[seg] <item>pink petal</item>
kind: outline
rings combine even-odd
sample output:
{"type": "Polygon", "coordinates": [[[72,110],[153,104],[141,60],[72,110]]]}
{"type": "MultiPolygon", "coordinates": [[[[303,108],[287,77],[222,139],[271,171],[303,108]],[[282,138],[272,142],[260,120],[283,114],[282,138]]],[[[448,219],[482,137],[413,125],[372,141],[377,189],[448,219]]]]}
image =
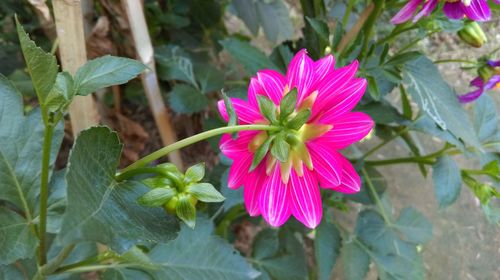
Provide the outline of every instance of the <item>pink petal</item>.
{"type": "Polygon", "coordinates": [[[228,157],[234,160],[243,156],[241,155],[249,152],[248,147],[250,142],[260,131],[242,131],[238,133],[238,137],[234,140],[230,134],[224,134],[221,138],[219,145],[221,152],[228,157]]]}
{"type": "Polygon", "coordinates": [[[257,73],[257,78],[264,92],[259,92],[259,94],[265,95],[270,99],[277,105],[278,105],[284,93],[285,83],[285,77],[280,73],[274,70],[270,70],[266,69],[267,70],[262,70],[257,73]]]}
{"type": "Polygon", "coordinates": [[[316,82],[318,82],[322,80],[330,73],[334,71],[335,59],[333,55],[330,54],[314,62],[314,66],[316,77],[316,82]]]}
{"type": "Polygon", "coordinates": [[[464,16],[464,12],[460,4],[460,1],[456,1],[458,2],[445,2],[443,9],[444,14],[449,18],[452,19],[456,19],[458,20],[463,18],[464,16]]]}
{"type": "Polygon", "coordinates": [[[289,187],[282,182],[281,178],[279,165],[276,165],[272,174],[268,176],[263,185],[260,194],[259,199],[260,211],[263,217],[271,226],[278,227],[282,225],[287,221],[291,214],[291,210],[289,204],[290,195],[289,191],[289,187]]]}
{"type": "Polygon", "coordinates": [[[374,123],[370,116],[366,114],[359,112],[354,112],[343,115],[338,118],[331,121],[333,128],[329,131],[315,140],[315,141],[319,141],[326,142],[334,149],[343,149],[352,144],[361,140],[370,132],[373,127],[374,123]]]}
{"type": "Polygon", "coordinates": [[[257,94],[265,95],[264,91],[259,81],[256,77],[252,77],[249,84],[248,91],[248,100],[250,105],[257,109],[258,109],[257,94]]]}
{"type": "Polygon", "coordinates": [[[491,13],[487,0],[472,0],[469,6],[465,6],[460,0],[460,4],[466,16],[470,19],[476,21],[486,21],[490,20],[491,16],[491,13]]]}
{"type": "Polygon", "coordinates": [[[391,19],[391,23],[395,24],[399,24],[408,21],[412,16],[422,1],[423,0],[411,0],[391,19]]]}
{"type": "MultiPolygon", "coordinates": [[[[251,106],[245,101],[238,98],[229,98],[232,104],[238,119],[238,124],[249,124],[254,123],[259,120],[263,119],[258,110],[251,106]]],[[[218,105],[218,109],[222,117],[226,121],[228,121],[228,116],[225,105],[223,100],[220,100],[217,105],[218,105]]]]}
{"type": "Polygon", "coordinates": [[[342,156],[338,152],[319,142],[314,142],[314,141],[306,144],[312,159],[314,171],[319,181],[321,187],[325,188],[329,188],[337,186],[341,183],[342,169],[342,161],[338,158],[342,156]]]}
{"type": "Polygon", "coordinates": [[[297,88],[298,94],[298,104],[309,93],[312,85],[315,80],[315,74],[314,63],[312,59],[308,57],[306,49],[302,49],[296,54],[289,64],[286,76],[289,89],[297,88]]]}
{"type": "Polygon", "coordinates": [[[292,171],[289,184],[291,200],[292,200],[291,206],[291,210],[294,217],[309,228],[314,228],[321,222],[322,214],[322,203],[317,180],[313,174],[309,170],[305,170],[304,175],[300,177],[293,171],[292,171]]]}
{"type": "Polygon", "coordinates": [[[361,185],[361,181],[359,176],[354,168],[350,162],[342,156],[340,157],[342,164],[343,168],[341,180],[341,184],[337,187],[331,189],[343,193],[350,194],[359,192],[361,185]]]}
{"type": "Polygon", "coordinates": [[[484,83],[481,77],[477,77],[473,79],[470,83],[471,86],[479,87],[483,87],[484,85],[484,83]]]}
{"type": "Polygon", "coordinates": [[[265,169],[265,165],[259,165],[256,169],[247,175],[244,182],[244,200],[245,206],[250,216],[256,216],[260,215],[259,202],[259,198],[262,187],[267,177],[265,169]]]}
{"type": "Polygon", "coordinates": [[[228,178],[228,187],[231,189],[236,189],[240,188],[243,184],[245,179],[248,175],[249,170],[253,158],[253,154],[248,152],[249,153],[242,153],[240,158],[234,160],[230,168],[228,178]]]}
{"type": "Polygon", "coordinates": [[[327,111],[319,115],[319,122],[324,123],[331,123],[337,118],[344,114],[348,113],[355,107],[362,97],[365,92],[367,84],[366,80],[361,78],[358,78],[351,80],[348,86],[342,89],[342,91],[329,100],[317,100],[316,103],[324,103],[318,106],[322,105],[327,111]]]}
{"type": "Polygon", "coordinates": [[[422,16],[427,16],[434,10],[438,3],[438,0],[429,0],[424,3],[424,4],[421,11],[414,17],[413,22],[417,22],[422,16]]]}

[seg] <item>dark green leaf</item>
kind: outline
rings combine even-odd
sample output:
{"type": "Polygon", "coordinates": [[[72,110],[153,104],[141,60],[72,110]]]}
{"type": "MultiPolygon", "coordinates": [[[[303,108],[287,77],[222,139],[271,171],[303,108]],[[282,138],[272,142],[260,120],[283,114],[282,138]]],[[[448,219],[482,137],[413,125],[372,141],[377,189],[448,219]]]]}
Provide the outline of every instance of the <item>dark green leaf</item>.
{"type": "Polygon", "coordinates": [[[28,70],[32,79],[34,88],[38,98],[41,104],[45,104],[46,97],[50,92],[56,80],[58,68],[56,57],[36,46],[35,42],[30,39],[19,22],[16,16],[16,21],[17,31],[21,46],[28,70]]]}
{"type": "Polygon", "coordinates": [[[79,241],[92,241],[99,242],[108,246],[115,251],[121,253],[126,251],[134,245],[141,244],[147,245],[153,242],[165,242],[175,237],[178,229],[178,225],[175,218],[166,214],[163,210],[156,208],[149,208],[138,205],[135,201],[148,190],[144,185],[130,181],[118,183],[114,179],[121,153],[122,146],[119,141],[117,134],[104,127],[94,127],[81,132],[71,152],[66,179],[68,183],[68,204],[66,214],[63,220],[61,232],[58,236],[60,242],[67,244],[79,241]]]}
{"type": "Polygon", "coordinates": [[[413,117],[413,112],[408,94],[407,93],[403,86],[400,86],[401,94],[401,100],[402,104],[403,116],[411,120],[413,117]]]}
{"type": "Polygon", "coordinates": [[[170,199],[176,195],[176,191],[173,189],[169,187],[158,187],[160,188],[155,188],[142,196],[137,200],[138,203],[144,206],[151,207],[158,207],[164,204],[170,200],[170,199]]]}
{"type": "Polygon", "coordinates": [[[415,209],[410,207],[407,207],[402,210],[399,217],[395,223],[395,227],[404,234],[406,240],[413,243],[420,244],[426,243],[428,241],[432,238],[432,224],[427,220],[428,219],[415,209]]]}
{"type": "Polygon", "coordinates": [[[178,238],[166,244],[161,244],[155,247],[150,253],[150,257],[153,261],[161,266],[160,270],[155,271],[156,279],[173,280],[188,280],[192,279],[203,280],[211,280],[215,279],[226,280],[232,280],[255,279],[259,273],[252,268],[227,241],[213,235],[213,224],[208,220],[202,218],[198,218],[197,227],[193,230],[183,225],[178,238]]]}
{"type": "MultiPolygon", "coordinates": [[[[365,169],[368,175],[370,180],[376,191],[379,196],[384,193],[387,187],[387,182],[383,175],[376,169],[374,167],[366,166],[365,169]]],[[[348,199],[364,204],[375,204],[376,202],[374,197],[371,191],[366,187],[362,187],[359,193],[352,194],[346,195],[348,199]]],[[[367,186],[367,178],[364,176],[362,176],[362,186],[367,186]]],[[[362,175],[364,174],[359,174],[362,175]]]]}
{"type": "Polygon", "coordinates": [[[65,111],[71,102],[73,98],[75,93],[74,88],[74,83],[73,79],[69,73],[65,72],[61,72],[57,74],[56,82],[52,89],[46,98],[42,106],[46,107],[50,112],[55,112],[60,110],[65,111]]]}
{"type": "Polygon", "coordinates": [[[312,18],[306,16],[305,18],[319,37],[322,40],[327,43],[329,42],[329,30],[328,26],[326,22],[320,19],[312,18]]]}
{"type": "Polygon", "coordinates": [[[398,54],[394,56],[387,60],[384,64],[386,65],[395,66],[399,66],[414,60],[421,57],[422,55],[423,54],[417,51],[408,51],[410,52],[406,52],[398,54]]]}
{"type": "Polygon", "coordinates": [[[432,176],[434,184],[435,195],[438,202],[440,209],[446,207],[453,203],[458,197],[460,193],[462,184],[460,169],[452,158],[448,156],[441,156],[433,166],[433,172],[432,176]]]}
{"type": "Polygon", "coordinates": [[[294,29],[292,22],[289,15],[289,11],[285,4],[283,0],[274,0],[272,1],[259,1],[255,2],[257,9],[257,13],[260,20],[260,24],[263,28],[265,34],[267,38],[271,41],[275,43],[289,39],[291,39],[293,35],[294,29]]]}
{"type": "Polygon", "coordinates": [[[278,69],[270,59],[262,52],[258,49],[254,47],[247,42],[234,38],[226,38],[220,42],[223,46],[231,55],[233,57],[243,65],[248,74],[253,75],[258,71],[262,69],[278,69]]]}
{"type": "Polygon", "coordinates": [[[251,166],[249,171],[251,171],[255,169],[260,163],[262,161],[269,150],[270,145],[274,138],[275,137],[268,137],[264,143],[255,151],[251,166]]]}
{"type": "Polygon", "coordinates": [[[232,3],[233,7],[234,7],[239,18],[241,18],[253,35],[257,35],[259,29],[259,25],[260,21],[257,13],[256,6],[254,1],[242,0],[233,0],[232,3]]]}
{"type": "Polygon", "coordinates": [[[441,129],[428,115],[421,115],[412,123],[409,126],[411,129],[425,133],[434,136],[452,144],[462,150],[466,150],[464,144],[454,135],[450,131],[441,129]]]}
{"type": "Polygon", "coordinates": [[[186,84],[176,84],[173,88],[169,95],[169,103],[173,110],[179,113],[194,113],[202,111],[208,104],[208,98],[203,94],[194,88],[186,84]]]}
{"type": "Polygon", "coordinates": [[[19,259],[24,259],[33,257],[38,244],[38,240],[35,235],[35,233],[31,231],[28,223],[24,217],[10,210],[0,206],[0,222],[1,220],[0,229],[0,265],[12,263],[19,259]]]}
{"type": "Polygon", "coordinates": [[[379,100],[380,98],[380,92],[377,85],[375,78],[374,78],[371,76],[366,76],[366,78],[368,82],[368,90],[371,97],[375,100],[379,100]]]}
{"type": "Polygon", "coordinates": [[[146,69],[145,65],[136,60],[120,57],[116,57],[107,55],[89,61],[78,69],[75,75],[75,89],[78,95],[87,95],[99,89],[115,85],[123,84],[134,78],[146,69]]]}
{"type": "Polygon", "coordinates": [[[231,189],[227,186],[228,184],[228,177],[229,169],[226,169],[226,170],[220,178],[220,187],[222,194],[225,198],[224,203],[223,201],[223,206],[225,210],[226,211],[237,205],[239,205],[243,204],[243,188],[239,188],[236,190],[231,189]]]}
{"type": "Polygon", "coordinates": [[[367,114],[378,124],[389,124],[396,123],[401,124],[407,122],[407,120],[404,116],[399,113],[397,109],[393,107],[390,103],[384,101],[380,102],[373,102],[366,104],[362,105],[358,105],[356,108],[357,111],[361,111],[367,114]]]}
{"type": "Polygon", "coordinates": [[[185,179],[186,183],[194,183],[198,182],[204,178],[205,174],[205,163],[199,163],[197,164],[192,166],[188,168],[185,174],[185,179]]]}
{"type": "Polygon", "coordinates": [[[278,66],[281,71],[281,72],[285,73],[289,64],[293,57],[293,54],[290,49],[287,45],[279,45],[273,49],[273,51],[270,56],[270,58],[274,63],[274,64],[278,66]]]}
{"type": "Polygon", "coordinates": [[[477,132],[478,136],[481,141],[485,141],[491,137],[497,132],[498,118],[497,112],[494,101],[488,94],[484,94],[474,102],[474,127],[477,132]]]}
{"type": "Polygon", "coordinates": [[[302,110],[298,112],[296,116],[287,123],[286,126],[291,129],[297,130],[301,128],[308,120],[311,114],[311,110],[309,109],[305,109],[307,110],[302,110]]]}
{"type": "Polygon", "coordinates": [[[344,272],[344,276],[346,280],[364,280],[369,268],[370,261],[370,257],[366,251],[359,245],[357,240],[353,240],[345,243],[342,248],[342,255],[344,272]]]}
{"type": "Polygon", "coordinates": [[[224,91],[222,91],[223,101],[224,99],[224,104],[226,108],[226,111],[228,115],[228,126],[233,126],[237,125],[237,116],[234,109],[233,105],[230,100],[228,96],[226,95],[224,91]]]}
{"type": "Polygon", "coordinates": [[[286,137],[284,133],[280,133],[276,135],[275,139],[271,148],[271,154],[278,160],[282,162],[286,162],[289,158],[290,146],[286,141],[286,137]]]}
{"type": "Polygon", "coordinates": [[[314,241],[315,251],[315,258],[317,262],[318,270],[318,279],[325,280],[330,279],[330,274],[335,264],[339,251],[341,244],[341,238],[340,233],[335,225],[325,220],[323,220],[316,230],[316,233],[314,241]]]}
{"type": "Polygon", "coordinates": [[[279,246],[278,231],[270,228],[266,228],[259,232],[254,241],[253,245],[252,256],[258,260],[269,258],[275,256],[278,252],[279,246]]]}
{"type": "Polygon", "coordinates": [[[296,88],[294,88],[283,97],[280,103],[280,113],[279,117],[282,122],[284,120],[294,111],[297,100],[298,93],[296,88]]]}
{"type": "Polygon", "coordinates": [[[191,228],[194,229],[196,221],[196,211],[195,207],[191,204],[191,201],[189,197],[185,195],[181,195],[183,196],[180,196],[176,206],[176,213],[179,218],[191,228]]]}
{"type": "Polygon", "coordinates": [[[262,114],[266,119],[272,123],[276,123],[277,122],[276,111],[276,106],[273,101],[271,101],[268,97],[261,95],[257,95],[257,97],[259,109],[262,114]]]}
{"type": "Polygon", "coordinates": [[[214,186],[208,183],[196,183],[198,184],[191,185],[187,188],[187,192],[191,193],[194,197],[201,201],[206,202],[221,202],[225,200],[224,196],[218,191],[214,188],[214,186]]]}
{"type": "Polygon", "coordinates": [[[177,80],[184,81],[191,84],[194,88],[198,89],[199,87],[196,81],[195,75],[193,69],[193,63],[190,57],[185,50],[178,46],[172,45],[167,45],[157,48],[155,51],[155,58],[158,64],[158,74],[160,79],[165,80],[177,80]]]}
{"type": "Polygon", "coordinates": [[[220,91],[224,85],[224,73],[218,69],[208,64],[201,64],[196,66],[194,69],[194,73],[199,85],[201,93],[208,93],[216,91],[220,91]]]}
{"type": "Polygon", "coordinates": [[[467,113],[459,103],[451,87],[444,81],[435,65],[427,57],[421,57],[417,59],[405,64],[404,80],[408,87],[408,91],[412,97],[419,105],[422,110],[433,119],[436,124],[444,130],[447,130],[468,144],[477,147],[479,146],[479,142],[470,122],[467,113]]]}

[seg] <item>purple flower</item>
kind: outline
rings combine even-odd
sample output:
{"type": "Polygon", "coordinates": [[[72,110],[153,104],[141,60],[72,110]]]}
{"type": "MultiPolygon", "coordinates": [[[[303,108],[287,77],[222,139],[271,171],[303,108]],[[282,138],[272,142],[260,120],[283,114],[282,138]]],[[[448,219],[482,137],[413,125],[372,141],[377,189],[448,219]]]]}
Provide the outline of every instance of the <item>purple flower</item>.
{"type": "MultiPolygon", "coordinates": [[[[464,95],[458,96],[459,101],[462,103],[468,103],[473,101],[480,97],[483,93],[492,89],[496,88],[500,88],[500,70],[496,70],[486,81],[483,78],[479,76],[473,79],[470,84],[472,86],[477,87],[477,89],[468,93],[464,95]]],[[[500,60],[496,61],[488,61],[487,63],[490,67],[494,68],[496,67],[500,67],[500,60]]]]}
{"type": "MultiPolygon", "coordinates": [[[[487,0],[447,0],[444,5],[443,11],[448,18],[453,19],[461,19],[465,16],[471,20],[476,21],[487,21],[490,19],[491,15],[487,0]]],[[[411,0],[391,19],[391,23],[398,24],[405,22],[413,18],[413,22],[418,21],[421,17],[429,15],[436,7],[438,3],[438,0],[411,0]],[[422,3],[422,9],[415,15],[415,13],[422,3]]],[[[494,3],[500,4],[500,0],[494,0],[494,3]]]]}

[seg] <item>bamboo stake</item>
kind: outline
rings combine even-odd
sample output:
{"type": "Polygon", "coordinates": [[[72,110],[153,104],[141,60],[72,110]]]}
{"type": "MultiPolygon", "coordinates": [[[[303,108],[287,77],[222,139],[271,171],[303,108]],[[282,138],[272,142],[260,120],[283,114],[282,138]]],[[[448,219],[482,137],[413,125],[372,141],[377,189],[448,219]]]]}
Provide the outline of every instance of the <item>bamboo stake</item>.
{"type": "MultiPolygon", "coordinates": [[[[87,61],[81,4],[81,0],[54,0],[52,1],[56,25],[56,29],[59,41],[59,50],[61,62],[63,70],[67,71],[72,74],[76,73],[77,69],[87,61]]],[[[99,123],[99,115],[92,95],[88,96],[76,96],[69,108],[70,118],[74,137],[82,130],[99,123]]]]}
{"type": "MultiPolygon", "coordinates": [[[[126,12],[129,22],[137,54],[142,63],[150,67],[141,76],[142,83],[149,102],[150,108],[154,117],[164,145],[173,144],[176,140],[176,136],[171,126],[168,112],[161,95],[156,72],[153,49],[147,27],[142,5],[140,0],[121,0],[122,4],[126,12]]],[[[171,162],[182,168],[182,160],[179,152],[177,151],[168,155],[171,162]]]]}

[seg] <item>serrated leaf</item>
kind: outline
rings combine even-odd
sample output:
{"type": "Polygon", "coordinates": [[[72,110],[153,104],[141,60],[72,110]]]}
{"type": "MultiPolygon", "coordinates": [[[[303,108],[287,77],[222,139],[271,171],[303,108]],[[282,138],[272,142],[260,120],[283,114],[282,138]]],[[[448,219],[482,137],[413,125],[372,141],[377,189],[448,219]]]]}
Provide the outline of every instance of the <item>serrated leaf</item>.
{"type": "Polygon", "coordinates": [[[191,193],[194,197],[201,201],[206,202],[221,202],[225,200],[224,196],[218,191],[214,188],[214,186],[208,183],[198,183],[196,184],[191,185],[187,188],[187,192],[191,193]]]}
{"type": "Polygon", "coordinates": [[[199,85],[200,91],[205,94],[210,92],[219,91],[223,88],[224,84],[224,73],[220,71],[220,70],[209,64],[197,64],[194,70],[195,77],[199,85]]]}
{"type": "Polygon", "coordinates": [[[296,88],[293,88],[291,91],[286,94],[285,94],[280,103],[280,112],[279,117],[280,121],[286,120],[287,117],[291,114],[292,114],[295,108],[297,101],[298,93],[296,88]]]}
{"type": "Polygon", "coordinates": [[[117,134],[105,127],[93,127],[80,133],[70,154],[68,171],[66,178],[68,185],[67,196],[68,203],[61,230],[58,236],[59,242],[66,244],[82,241],[90,241],[99,242],[108,246],[113,250],[122,254],[134,245],[147,245],[153,242],[165,242],[175,237],[178,229],[178,224],[175,218],[167,214],[161,209],[144,207],[137,204],[135,200],[149,190],[143,185],[133,181],[128,181],[119,183],[114,180],[121,153],[122,146],[119,141],[117,134]]]}
{"type": "Polygon", "coordinates": [[[34,232],[32,232],[26,219],[17,213],[3,207],[0,207],[0,222],[1,220],[0,229],[0,265],[4,265],[12,263],[19,259],[24,259],[33,257],[38,244],[38,240],[34,232]]]}
{"type": "Polygon", "coordinates": [[[441,156],[433,166],[433,172],[432,177],[434,185],[435,195],[441,209],[452,204],[458,197],[460,193],[462,184],[460,169],[452,158],[448,156],[441,156]]]}
{"type": "Polygon", "coordinates": [[[257,35],[259,29],[260,23],[259,16],[258,18],[255,2],[246,0],[233,0],[232,5],[234,8],[238,17],[243,20],[244,23],[254,36],[257,35]]]}
{"type": "Polygon", "coordinates": [[[259,109],[262,114],[268,121],[272,123],[276,123],[277,122],[276,111],[276,106],[273,101],[271,101],[268,97],[261,95],[257,95],[257,98],[259,109]]]}
{"type": "Polygon", "coordinates": [[[191,201],[188,196],[184,195],[181,195],[177,203],[176,208],[176,215],[187,225],[191,228],[193,229],[195,228],[196,218],[196,209],[191,203],[191,201]]]}
{"type": "Polygon", "coordinates": [[[194,113],[199,112],[206,108],[208,104],[208,98],[196,89],[186,84],[178,84],[173,87],[171,92],[169,94],[169,103],[173,110],[179,113],[194,113]]]}
{"type": "Polygon", "coordinates": [[[484,94],[474,102],[474,127],[477,132],[480,141],[485,141],[491,137],[497,132],[498,118],[497,110],[494,101],[489,94],[484,94]]]}
{"type": "Polygon", "coordinates": [[[403,233],[407,241],[418,244],[422,244],[428,242],[432,237],[432,224],[428,221],[426,217],[415,209],[411,207],[407,207],[402,210],[399,217],[395,223],[395,227],[401,232],[403,233]]]}
{"type": "Polygon", "coordinates": [[[75,93],[74,88],[74,83],[73,79],[69,73],[65,72],[60,72],[57,76],[56,81],[52,89],[46,98],[42,106],[46,108],[51,112],[55,112],[60,110],[64,112],[71,102],[73,98],[75,93]]]}
{"type": "Polygon", "coordinates": [[[338,257],[341,244],[341,238],[340,233],[335,225],[325,220],[320,223],[320,224],[316,230],[316,233],[314,241],[315,254],[315,258],[317,262],[318,269],[318,279],[325,280],[330,279],[330,274],[335,264],[337,257],[338,257]]]}
{"type": "Polygon", "coordinates": [[[308,17],[306,16],[305,18],[319,37],[322,40],[327,43],[329,42],[329,29],[327,23],[324,21],[319,19],[308,17]]]}
{"type": "Polygon", "coordinates": [[[300,129],[308,120],[311,114],[311,110],[309,109],[305,109],[307,110],[302,110],[298,112],[296,116],[289,121],[286,125],[288,128],[296,130],[300,129]]]}
{"type": "Polygon", "coordinates": [[[168,202],[171,198],[175,196],[177,192],[173,189],[169,187],[162,187],[158,188],[155,188],[142,196],[137,200],[138,203],[144,206],[151,207],[158,207],[168,202]]]}
{"type": "Polygon", "coordinates": [[[185,179],[186,183],[194,183],[198,182],[204,178],[205,174],[205,163],[199,163],[197,164],[192,166],[188,168],[185,174],[185,179]]]}
{"type": "Polygon", "coordinates": [[[202,280],[211,280],[215,279],[226,280],[239,280],[254,279],[258,276],[258,272],[254,270],[236,250],[225,240],[213,235],[213,225],[211,221],[203,218],[198,218],[196,229],[193,230],[183,225],[180,233],[177,239],[165,244],[161,244],[152,249],[150,257],[153,261],[161,266],[160,270],[154,271],[156,279],[173,280],[189,280],[193,279],[202,280]]]}
{"type": "Polygon", "coordinates": [[[196,80],[193,68],[193,63],[188,53],[182,48],[178,46],[174,45],[167,45],[155,49],[155,58],[158,64],[158,75],[160,79],[165,80],[177,80],[184,81],[191,84],[194,88],[198,89],[199,87],[196,80]]]}
{"type": "Polygon", "coordinates": [[[294,29],[290,18],[288,9],[282,0],[275,0],[271,1],[259,1],[255,2],[257,9],[257,13],[259,17],[260,24],[263,28],[265,34],[267,38],[271,41],[275,43],[286,40],[292,38],[294,29]]]}
{"type": "Polygon", "coordinates": [[[234,126],[238,124],[237,122],[238,120],[234,107],[231,101],[224,91],[220,92],[222,93],[223,99],[227,114],[228,114],[228,126],[234,126]]]}
{"type": "Polygon", "coordinates": [[[399,66],[422,57],[422,53],[421,53],[417,51],[408,51],[410,52],[406,52],[398,54],[392,57],[385,62],[384,65],[393,66],[399,66]]]}
{"type": "Polygon", "coordinates": [[[346,280],[364,280],[369,268],[370,258],[366,251],[355,241],[351,241],[344,244],[342,248],[342,256],[344,272],[344,276],[346,280]]]}
{"type": "Polygon", "coordinates": [[[249,43],[236,38],[227,38],[219,42],[231,55],[233,57],[242,64],[249,75],[254,75],[258,71],[262,69],[273,69],[278,70],[279,68],[262,52],[258,49],[249,44],[249,43]]]}
{"type": "Polygon", "coordinates": [[[461,139],[466,143],[475,147],[479,147],[479,142],[473,129],[467,113],[459,103],[455,94],[452,89],[443,79],[438,70],[431,60],[425,57],[420,57],[404,65],[404,80],[408,87],[408,91],[414,100],[418,103],[420,108],[441,128],[450,132],[457,137],[461,139]]]}
{"type": "Polygon", "coordinates": [[[269,136],[264,143],[255,151],[251,166],[249,171],[251,171],[255,169],[260,163],[262,161],[269,150],[270,145],[274,138],[273,136],[269,136]]]}
{"type": "Polygon", "coordinates": [[[44,104],[47,96],[51,90],[56,80],[58,69],[57,61],[55,56],[46,52],[37,46],[28,36],[19,22],[16,16],[16,24],[17,32],[20,42],[22,51],[25,58],[26,64],[32,80],[38,99],[42,105],[44,104]]]}
{"type": "Polygon", "coordinates": [[[75,89],[78,95],[87,95],[99,89],[115,85],[123,84],[134,78],[146,69],[145,65],[136,60],[122,57],[116,57],[107,55],[89,61],[78,69],[74,77],[75,89]]]}
{"type": "Polygon", "coordinates": [[[290,146],[286,141],[286,137],[284,133],[280,133],[278,134],[277,134],[274,140],[273,144],[271,148],[271,154],[278,160],[282,162],[286,162],[288,159],[290,150],[290,146]]]}

